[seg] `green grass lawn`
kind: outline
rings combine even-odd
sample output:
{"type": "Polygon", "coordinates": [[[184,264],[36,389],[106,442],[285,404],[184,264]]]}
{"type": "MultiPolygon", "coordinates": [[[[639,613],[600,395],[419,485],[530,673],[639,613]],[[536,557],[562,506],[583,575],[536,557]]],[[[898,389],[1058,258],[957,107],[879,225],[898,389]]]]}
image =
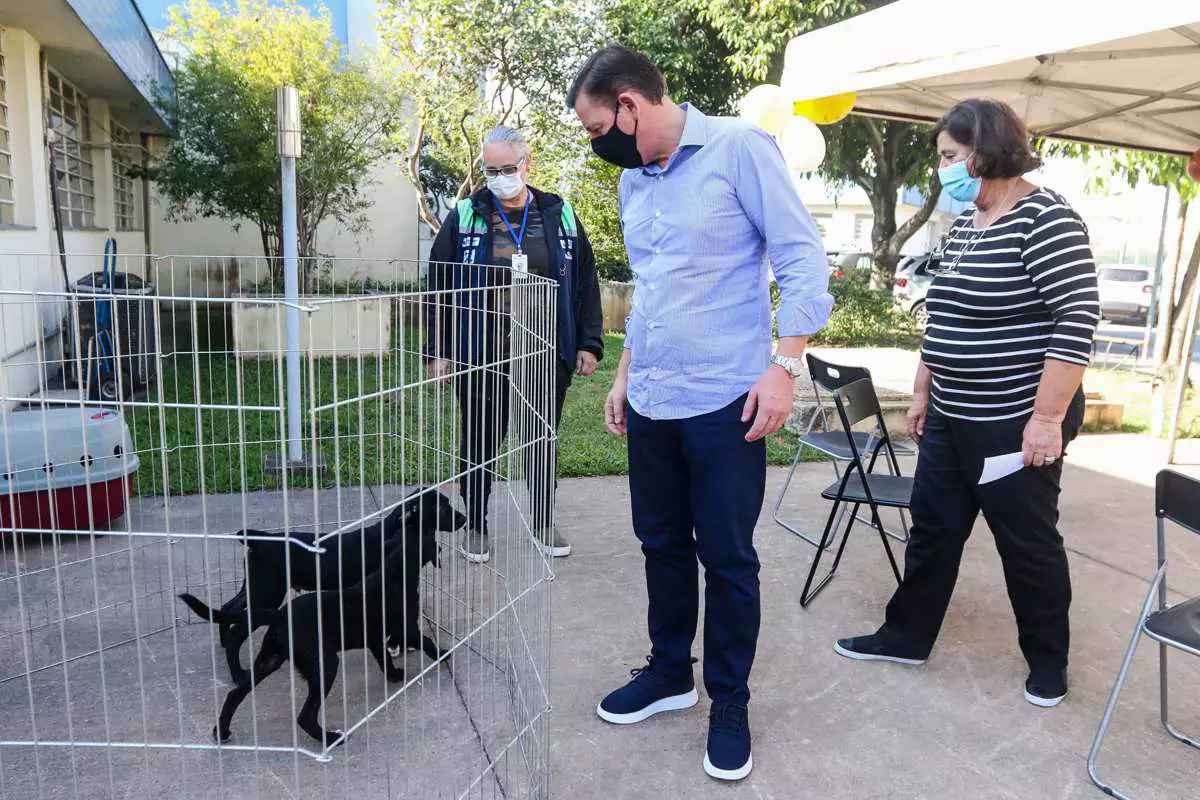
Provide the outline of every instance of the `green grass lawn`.
{"type": "MultiPolygon", "coordinates": [[[[279,451],[279,442],[286,428],[282,408],[282,371],[277,360],[237,360],[224,352],[198,355],[185,354],[163,359],[162,408],[131,408],[125,411],[141,461],[132,490],[142,496],[254,491],[277,486],[277,477],[263,473],[264,458],[279,451]]],[[[425,370],[412,341],[405,352],[359,359],[318,359],[304,364],[302,389],[308,408],[342,401],[340,408],[323,410],[304,418],[303,437],[306,447],[315,437],[328,469],[315,477],[321,487],[440,482],[457,473],[458,416],[452,391],[433,386],[415,387],[425,370]]],[[[559,474],[563,477],[618,475],[626,473],[626,441],[608,433],[603,422],[603,406],[623,344],[621,336],[606,337],[607,356],[594,376],[576,380],[568,396],[560,429],[559,474]]],[[[783,431],[768,440],[769,461],[774,464],[789,464],[797,443],[795,435],[783,431]]],[[[312,486],[313,473],[291,475],[289,486],[312,486]]],[[[160,391],[154,386],[149,399],[156,403],[160,391]]]]}
{"type": "MultiPolygon", "coordinates": [[[[1152,401],[1152,376],[1131,371],[1091,368],[1085,373],[1084,388],[1089,392],[1100,392],[1108,399],[1125,403],[1124,420],[1120,430],[1124,432],[1142,433],[1151,431],[1152,401]]],[[[1200,399],[1193,394],[1185,400],[1181,421],[1181,437],[1200,437],[1200,399]]],[[[1084,426],[1087,432],[1101,432],[1106,429],[1084,426]]]]}

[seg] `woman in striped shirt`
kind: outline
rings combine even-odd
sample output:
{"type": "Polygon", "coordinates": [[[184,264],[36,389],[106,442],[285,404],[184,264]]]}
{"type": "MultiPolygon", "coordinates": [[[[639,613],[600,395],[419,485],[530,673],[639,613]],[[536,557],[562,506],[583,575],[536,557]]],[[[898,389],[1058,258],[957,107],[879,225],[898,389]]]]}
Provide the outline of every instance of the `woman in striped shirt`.
{"type": "Polygon", "coordinates": [[[920,445],[912,498],[912,532],[906,552],[904,580],[887,607],[885,623],[876,634],[840,640],[836,651],[849,658],[921,664],[930,654],[952,594],[965,543],[981,511],[995,538],[1029,671],[1025,699],[1043,708],[1057,705],[1066,694],[1071,589],[1066,554],[1057,526],[1063,446],[1079,432],[1085,404],[1081,384],[1099,314],[1095,269],[1086,226],[1061,196],[1022,177],[1039,165],[1022,122],[1008,105],[974,98],[960,103],[944,116],[934,130],[942,185],[953,198],[975,204],[955,222],[944,246],[936,276],[926,299],[929,316],[908,419],[909,433],[920,445]],[[984,458],[1021,452],[1025,468],[980,486],[984,458]]]}

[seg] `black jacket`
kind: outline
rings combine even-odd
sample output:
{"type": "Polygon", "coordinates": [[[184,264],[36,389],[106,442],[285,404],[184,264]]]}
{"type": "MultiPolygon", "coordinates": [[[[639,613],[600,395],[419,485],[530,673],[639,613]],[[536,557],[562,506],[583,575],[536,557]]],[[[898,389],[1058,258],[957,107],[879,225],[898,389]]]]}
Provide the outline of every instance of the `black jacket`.
{"type": "MultiPolygon", "coordinates": [[[[491,191],[483,189],[451,211],[446,217],[431,249],[428,287],[431,292],[446,292],[441,303],[430,303],[426,356],[447,358],[465,363],[478,363],[482,348],[468,347],[469,332],[484,330],[479,320],[474,320],[465,300],[470,292],[450,291],[482,287],[495,282],[497,271],[473,269],[475,265],[493,265],[493,247],[490,223],[495,206],[491,191]],[[455,331],[451,319],[458,319],[461,330],[455,331]]],[[[603,320],[594,255],[583,228],[570,205],[556,195],[531,188],[534,202],[542,215],[547,248],[552,260],[552,274],[557,280],[557,346],[559,358],[573,371],[578,350],[590,352],[599,359],[603,357],[603,320]]]]}

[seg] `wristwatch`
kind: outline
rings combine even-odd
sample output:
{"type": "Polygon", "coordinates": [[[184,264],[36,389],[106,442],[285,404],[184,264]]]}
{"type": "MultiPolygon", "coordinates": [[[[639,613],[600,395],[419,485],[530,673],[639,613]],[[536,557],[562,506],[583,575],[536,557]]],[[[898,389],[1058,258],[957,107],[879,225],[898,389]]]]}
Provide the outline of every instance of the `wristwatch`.
{"type": "Polygon", "coordinates": [[[771,359],[771,363],[779,366],[789,373],[792,378],[797,378],[803,374],[803,359],[799,357],[792,357],[774,354],[771,359]]]}

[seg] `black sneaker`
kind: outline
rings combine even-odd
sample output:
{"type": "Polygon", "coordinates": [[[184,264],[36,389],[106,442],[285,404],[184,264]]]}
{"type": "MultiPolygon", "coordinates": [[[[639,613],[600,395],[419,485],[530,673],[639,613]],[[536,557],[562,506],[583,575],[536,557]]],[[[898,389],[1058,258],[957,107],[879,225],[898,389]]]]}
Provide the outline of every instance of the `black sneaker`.
{"type": "Polygon", "coordinates": [[[886,661],[915,666],[924,664],[928,657],[928,653],[922,654],[892,636],[878,632],[870,635],[836,640],[834,651],[845,657],[857,660],[873,660],[886,661]]]}
{"type": "Polygon", "coordinates": [[[710,712],[710,721],[706,753],[703,764],[705,772],[712,778],[727,781],[738,781],[748,776],[753,767],[751,748],[751,737],[748,721],[748,710],[746,706],[723,702],[713,702],[710,712]]]}
{"type": "Polygon", "coordinates": [[[685,672],[667,673],[657,667],[653,658],[647,657],[647,666],[631,670],[632,680],[624,686],[610,693],[597,705],[597,713],[603,720],[615,724],[635,724],[662,712],[687,709],[697,704],[698,696],[690,666],[685,672]]]}
{"type": "Polygon", "coordinates": [[[1025,683],[1025,699],[1033,705],[1044,708],[1051,708],[1056,706],[1064,699],[1068,692],[1067,675],[1067,669],[1033,669],[1025,683]]]}

